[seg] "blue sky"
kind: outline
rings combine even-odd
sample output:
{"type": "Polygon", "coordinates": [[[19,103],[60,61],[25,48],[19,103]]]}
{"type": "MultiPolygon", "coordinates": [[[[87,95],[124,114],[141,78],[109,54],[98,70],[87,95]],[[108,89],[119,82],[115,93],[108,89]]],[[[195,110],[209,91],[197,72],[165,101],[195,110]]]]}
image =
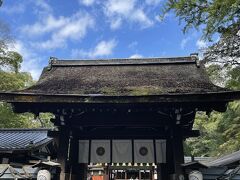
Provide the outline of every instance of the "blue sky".
{"type": "Polygon", "coordinates": [[[110,58],[119,58],[158,57],[181,56],[188,56],[190,53],[197,52],[202,48],[206,46],[205,42],[201,40],[201,34],[195,30],[191,30],[187,34],[183,34],[182,30],[183,24],[181,26],[178,20],[173,13],[168,13],[162,21],[159,18],[160,10],[162,6],[163,0],[67,0],[5,0],[0,10],[0,19],[9,25],[12,34],[15,40],[14,46],[10,47],[22,54],[24,61],[21,70],[30,72],[36,80],[39,76],[43,67],[47,65],[50,56],[56,57],[60,59],[87,59],[110,58]]]}

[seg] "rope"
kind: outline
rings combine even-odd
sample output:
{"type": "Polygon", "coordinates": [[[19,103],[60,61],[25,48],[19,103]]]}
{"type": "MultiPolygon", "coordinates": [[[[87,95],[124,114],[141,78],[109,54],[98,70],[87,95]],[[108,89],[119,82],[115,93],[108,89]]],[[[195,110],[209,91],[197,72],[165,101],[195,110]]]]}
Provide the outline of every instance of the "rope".
{"type": "Polygon", "coordinates": [[[0,177],[2,177],[9,168],[10,174],[15,178],[13,179],[18,179],[19,177],[22,178],[27,179],[31,179],[33,178],[32,175],[29,174],[26,170],[24,166],[23,165],[22,169],[24,173],[25,174],[22,174],[16,170],[16,169],[9,165],[0,173],[0,177]]]}
{"type": "MultiPolygon", "coordinates": [[[[22,167],[23,173],[23,174],[17,171],[16,169],[9,165],[8,165],[2,170],[4,171],[0,172],[0,177],[2,177],[8,169],[9,169],[9,170],[11,174],[14,178],[14,179],[18,179],[19,177],[21,178],[28,179],[32,179],[33,177],[33,175],[29,174],[31,173],[28,173],[26,169],[27,165],[25,165],[22,167]]],[[[36,164],[37,165],[41,163],[41,161],[38,162],[33,165],[27,167],[29,167],[33,168],[36,164]]]]}
{"type": "Polygon", "coordinates": [[[217,180],[231,180],[233,176],[237,174],[240,169],[240,165],[238,166],[234,169],[228,174],[224,174],[217,178],[217,180]]]}
{"type": "Polygon", "coordinates": [[[0,173],[0,177],[2,177],[4,175],[8,168],[8,166],[6,166],[4,170],[0,173]]]}

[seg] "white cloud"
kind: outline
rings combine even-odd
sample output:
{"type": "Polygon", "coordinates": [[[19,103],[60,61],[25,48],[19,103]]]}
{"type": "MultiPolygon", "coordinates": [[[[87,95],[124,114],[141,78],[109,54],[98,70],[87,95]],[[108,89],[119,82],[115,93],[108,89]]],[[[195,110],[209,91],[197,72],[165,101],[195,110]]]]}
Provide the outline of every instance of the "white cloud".
{"type": "Polygon", "coordinates": [[[122,24],[122,19],[121,18],[117,18],[113,21],[111,21],[110,26],[111,29],[118,29],[122,24]]]}
{"type": "Polygon", "coordinates": [[[109,18],[110,23],[110,27],[113,29],[116,29],[120,27],[123,21],[123,20],[137,23],[143,28],[149,27],[153,25],[153,23],[147,16],[144,12],[143,9],[136,6],[136,0],[120,0],[122,1],[116,0],[108,0],[105,4],[105,12],[104,10],[105,15],[109,18]]]}
{"type": "Polygon", "coordinates": [[[35,0],[31,2],[34,2],[34,5],[37,6],[37,9],[35,9],[35,12],[39,14],[39,15],[43,15],[52,13],[52,11],[53,11],[51,6],[44,0],[35,0]]]}
{"type": "Polygon", "coordinates": [[[93,57],[102,56],[104,56],[112,54],[112,52],[116,45],[117,44],[115,40],[112,40],[108,41],[102,41],[99,43],[97,45],[94,50],[92,54],[93,57]]]}
{"type": "Polygon", "coordinates": [[[48,16],[45,21],[43,20],[32,25],[25,25],[22,29],[22,33],[31,36],[44,35],[48,34],[51,36],[48,40],[41,42],[34,43],[33,45],[38,48],[47,49],[54,49],[58,48],[63,47],[66,45],[66,41],[70,39],[71,40],[78,40],[84,37],[89,29],[94,27],[95,22],[93,18],[89,15],[86,13],[84,13],[79,12],[69,17],[65,17],[61,16],[57,18],[52,15],[48,16]]]}
{"type": "Polygon", "coordinates": [[[181,49],[185,49],[187,43],[189,42],[190,38],[189,37],[182,39],[182,40],[180,44],[181,49]]]}
{"type": "Polygon", "coordinates": [[[102,41],[97,44],[96,47],[87,51],[82,49],[76,49],[72,50],[72,57],[75,58],[93,58],[107,56],[112,54],[114,49],[115,48],[117,44],[116,40],[112,39],[113,40],[106,41],[102,41]]]}
{"type": "Polygon", "coordinates": [[[198,36],[198,32],[195,30],[190,33],[188,33],[188,36],[186,36],[181,40],[180,45],[181,49],[185,49],[187,45],[189,45],[195,43],[195,39],[200,38],[198,36]]]}
{"type": "Polygon", "coordinates": [[[128,58],[136,59],[143,58],[143,56],[139,54],[134,54],[132,55],[128,58]]]}
{"type": "Polygon", "coordinates": [[[34,47],[38,49],[46,49],[50,50],[59,48],[66,47],[66,43],[64,39],[52,38],[46,41],[40,42],[31,43],[32,47],[34,47]]]}
{"type": "Polygon", "coordinates": [[[8,14],[15,14],[24,13],[26,10],[28,6],[35,6],[34,8],[34,12],[40,15],[52,13],[52,7],[45,1],[47,0],[30,0],[28,1],[16,1],[16,3],[12,3],[10,7],[9,5],[8,7],[7,2],[2,4],[1,11],[8,14]]]}
{"type": "Polygon", "coordinates": [[[145,3],[148,5],[157,5],[162,1],[160,0],[145,0],[145,3]]]}
{"type": "Polygon", "coordinates": [[[133,21],[137,21],[141,23],[142,27],[148,27],[152,25],[153,23],[146,15],[142,9],[137,9],[132,15],[131,17],[133,21]]]}
{"type": "Polygon", "coordinates": [[[129,50],[130,49],[135,49],[136,46],[138,46],[138,42],[136,41],[134,41],[132,42],[128,45],[129,50]]]}
{"type": "Polygon", "coordinates": [[[53,31],[54,31],[59,28],[63,26],[68,22],[68,18],[63,17],[55,18],[54,16],[50,15],[45,19],[45,20],[40,22],[36,22],[35,24],[30,25],[26,25],[21,28],[21,31],[27,35],[30,36],[36,36],[53,31]]]}
{"type": "Polygon", "coordinates": [[[15,51],[21,54],[23,58],[23,61],[21,71],[23,71],[30,72],[34,80],[37,80],[39,77],[41,73],[43,67],[40,65],[42,60],[40,59],[38,55],[30,51],[29,48],[26,47],[23,42],[19,41],[15,41],[14,45],[10,49],[15,51]]]}
{"type": "Polygon", "coordinates": [[[208,46],[206,41],[199,39],[198,39],[196,43],[197,48],[200,49],[206,48],[208,46]]]}
{"type": "Polygon", "coordinates": [[[85,5],[86,6],[90,6],[94,4],[95,2],[95,0],[79,0],[79,3],[85,5]]]}
{"type": "Polygon", "coordinates": [[[116,13],[117,14],[123,15],[125,14],[129,14],[134,10],[135,4],[135,0],[120,0],[122,1],[116,0],[108,0],[106,6],[108,12],[112,14],[116,13]]]}
{"type": "Polygon", "coordinates": [[[162,22],[164,18],[160,17],[160,15],[156,15],[155,18],[156,21],[161,23],[162,22]]]}
{"type": "Polygon", "coordinates": [[[1,7],[1,11],[8,14],[13,14],[24,13],[26,8],[25,5],[25,3],[17,3],[10,6],[4,6],[5,3],[3,3],[3,7],[1,7]]]}

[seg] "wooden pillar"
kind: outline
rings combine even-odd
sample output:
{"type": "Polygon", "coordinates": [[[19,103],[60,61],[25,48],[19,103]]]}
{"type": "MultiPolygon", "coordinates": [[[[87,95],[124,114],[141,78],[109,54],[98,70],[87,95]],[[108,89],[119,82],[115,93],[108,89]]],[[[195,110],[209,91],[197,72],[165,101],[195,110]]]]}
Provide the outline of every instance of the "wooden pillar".
{"type": "Polygon", "coordinates": [[[157,176],[158,180],[167,180],[168,178],[167,164],[165,163],[160,163],[162,164],[157,164],[157,176]]]}
{"type": "Polygon", "coordinates": [[[167,161],[170,161],[167,163],[168,167],[168,172],[170,176],[169,179],[172,180],[178,180],[180,176],[183,176],[183,170],[181,164],[185,163],[184,162],[184,158],[183,143],[183,138],[181,128],[180,126],[177,126],[173,127],[170,139],[167,141],[169,141],[167,144],[167,152],[169,152],[167,161]]]}
{"type": "Polygon", "coordinates": [[[106,166],[104,166],[104,173],[103,171],[104,180],[109,180],[109,170],[108,165],[106,166]]]}
{"type": "MultiPolygon", "coordinates": [[[[112,176],[111,178],[112,174],[112,171],[109,167],[108,170],[108,174],[109,180],[112,180],[112,176]]],[[[107,166],[110,167],[110,166],[111,165],[107,166]]]]}
{"type": "Polygon", "coordinates": [[[87,164],[86,164],[80,163],[82,164],[73,164],[71,167],[71,171],[72,169],[71,174],[71,179],[69,180],[86,180],[87,178],[87,168],[88,168],[87,164]]]}
{"type": "Polygon", "coordinates": [[[88,164],[80,163],[78,163],[79,149],[79,144],[77,134],[75,131],[71,131],[70,136],[69,157],[70,165],[70,180],[83,180],[87,179],[87,172],[88,164]]]}
{"type": "Polygon", "coordinates": [[[173,163],[174,163],[173,153],[172,144],[172,139],[170,135],[168,138],[167,136],[166,143],[166,163],[164,168],[162,164],[158,164],[161,165],[157,167],[158,175],[158,180],[163,180],[162,179],[164,180],[170,180],[170,175],[174,173],[174,167],[173,163]],[[160,178],[161,178],[163,178],[161,179],[160,178]]]}
{"type": "Polygon", "coordinates": [[[64,126],[60,127],[59,128],[58,147],[57,159],[60,164],[61,171],[60,176],[60,180],[69,180],[70,170],[68,160],[69,156],[68,152],[69,142],[69,129],[64,126]]]}
{"type": "Polygon", "coordinates": [[[87,178],[87,164],[79,164],[78,161],[78,139],[74,132],[69,128],[65,126],[60,126],[62,127],[59,127],[58,148],[57,159],[60,164],[61,171],[60,176],[60,180],[79,180],[79,179],[83,180],[87,178]]]}

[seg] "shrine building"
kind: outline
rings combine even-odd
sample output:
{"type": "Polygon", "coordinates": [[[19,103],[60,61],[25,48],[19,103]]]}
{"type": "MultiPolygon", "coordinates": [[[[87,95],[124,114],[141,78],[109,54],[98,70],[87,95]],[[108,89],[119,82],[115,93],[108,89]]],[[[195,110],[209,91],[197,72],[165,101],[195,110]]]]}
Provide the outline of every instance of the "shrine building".
{"type": "Polygon", "coordinates": [[[187,57],[159,58],[121,59],[75,60],[60,60],[52,58],[48,66],[44,68],[39,80],[36,84],[24,90],[0,93],[0,100],[11,103],[16,113],[32,112],[37,116],[43,112],[53,113],[55,117],[52,121],[57,130],[47,132],[49,136],[55,138],[58,143],[57,161],[61,164],[60,180],[74,180],[87,178],[87,165],[103,163],[107,169],[105,179],[113,179],[112,174],[117,168],[113,164],[128,164],[146,167],[156,164],[158,180],[176,180],[185,177],[182,167],[184,161],[183,142],[186,138],[199,136],[199,131],[193,129],[194,119],[197,111],[202,111],[208,114],[213,111],[224,112],[227,107],[227,103],[240,98],[240,92],[231,90],[216,86],[210,81],[203,65],[195,53],[187,57]]]}

